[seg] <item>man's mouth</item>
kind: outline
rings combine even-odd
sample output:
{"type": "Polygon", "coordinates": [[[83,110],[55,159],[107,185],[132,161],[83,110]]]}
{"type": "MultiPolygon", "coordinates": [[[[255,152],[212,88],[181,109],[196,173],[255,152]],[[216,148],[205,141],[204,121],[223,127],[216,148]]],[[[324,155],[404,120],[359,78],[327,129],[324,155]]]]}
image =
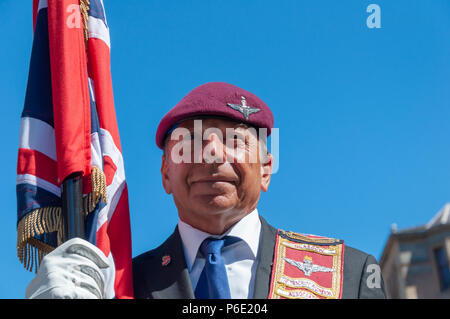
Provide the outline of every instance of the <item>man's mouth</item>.
{"type": "Polygon", "coordinates": [[[205,177],[197,179],[193,179],[190,184],[192,185],[198,183],[215,183],[222,182],[231,183],[236,185],[237,184],[237,180],[233,178],[222,176],[207,176],[209,177],[205,177]]]}

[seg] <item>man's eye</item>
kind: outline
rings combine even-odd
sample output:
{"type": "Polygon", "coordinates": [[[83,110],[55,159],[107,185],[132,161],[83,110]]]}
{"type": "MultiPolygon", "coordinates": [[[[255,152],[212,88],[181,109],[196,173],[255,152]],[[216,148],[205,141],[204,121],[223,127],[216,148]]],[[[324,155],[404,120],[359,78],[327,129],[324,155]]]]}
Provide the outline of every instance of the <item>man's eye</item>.
{"type": "Polygon", "coordinates": [[[240,135],[232,134],[234,135],[228,135],[227,138],[229,140],[244,140],[244,137],[240,135]]]}
{"type": "Polygon", "coordinates": [[[244,136],[240,136],[234,135],[236,136],[232,136],[232,140],[231,140],[234,144],[236,146],[241,146],[245,145],[245,138],[244,136]]]}

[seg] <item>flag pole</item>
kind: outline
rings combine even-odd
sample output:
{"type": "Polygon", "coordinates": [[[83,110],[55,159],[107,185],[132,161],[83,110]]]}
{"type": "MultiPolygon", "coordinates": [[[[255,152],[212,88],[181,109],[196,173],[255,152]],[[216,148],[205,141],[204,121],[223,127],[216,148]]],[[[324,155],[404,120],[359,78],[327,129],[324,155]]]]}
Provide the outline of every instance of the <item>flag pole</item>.
{"type": "MultiPolygon", "coordinates": [[[[82,191],[83,187],[82,180],[82,173],[78,172],[70,175],[63,181],[62,186],[61,201],[62,199],[62,215],[64,219],[64,241],[74,238],[86,239],[85,226],[85,216],[82,207],[82,191]]],[[[82,17],[83,25],[83,31],[86,49],[87,51],[88,29],[87,21],[88,19],[88,13],[90,5],[89,0],[80,0],[80,13],[82,17]]]]}
{"type": "Polygon", "coordinates": [[[62,212],[64,220],[64,241],[77,237],[80,238],[85,239],[85,223],[84,214],[82,210],[82,177],[81,173],[75,173],[68,176],[62,183],[62,192],[61,196],[62,202],[62,212]]]}

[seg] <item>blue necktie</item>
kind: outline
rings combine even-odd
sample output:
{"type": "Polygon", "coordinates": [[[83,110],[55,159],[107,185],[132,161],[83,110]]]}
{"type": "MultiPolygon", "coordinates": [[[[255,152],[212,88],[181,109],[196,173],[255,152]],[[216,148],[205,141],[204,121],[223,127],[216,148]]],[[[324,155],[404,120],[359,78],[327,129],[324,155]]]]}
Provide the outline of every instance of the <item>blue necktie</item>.
{"type": "MultiPolygon", "coordinates": [[[[223,257],[221,251],[225,244],[225,238],[220,239],[214,238],[206,238],[200,246],[200,250],[205,258],[205,265],[198,282],[195,292],[195,297],[198,299],[229,299],[231,298],[229,285],[223,257]]],[[[228,243],[230,240],[227,240],[227,245],[228,243]]]]}

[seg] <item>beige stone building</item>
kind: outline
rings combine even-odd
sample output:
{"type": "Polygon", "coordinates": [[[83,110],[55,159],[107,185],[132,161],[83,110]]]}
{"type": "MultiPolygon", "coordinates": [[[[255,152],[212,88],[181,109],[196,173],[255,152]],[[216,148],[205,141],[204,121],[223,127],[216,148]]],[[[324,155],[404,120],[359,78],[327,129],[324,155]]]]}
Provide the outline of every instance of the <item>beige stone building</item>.
{"type": "Polygon", "coordinates": [[[427,298],[450,298],[450,204],[444,206],[427,224],[421,226],[401,230],[397,230],[395,226],[391,228],[391,232],[384,249],[380,260],[380,264],[387,292],[388,298],[400,298],[404,299],[427,298]]]}

